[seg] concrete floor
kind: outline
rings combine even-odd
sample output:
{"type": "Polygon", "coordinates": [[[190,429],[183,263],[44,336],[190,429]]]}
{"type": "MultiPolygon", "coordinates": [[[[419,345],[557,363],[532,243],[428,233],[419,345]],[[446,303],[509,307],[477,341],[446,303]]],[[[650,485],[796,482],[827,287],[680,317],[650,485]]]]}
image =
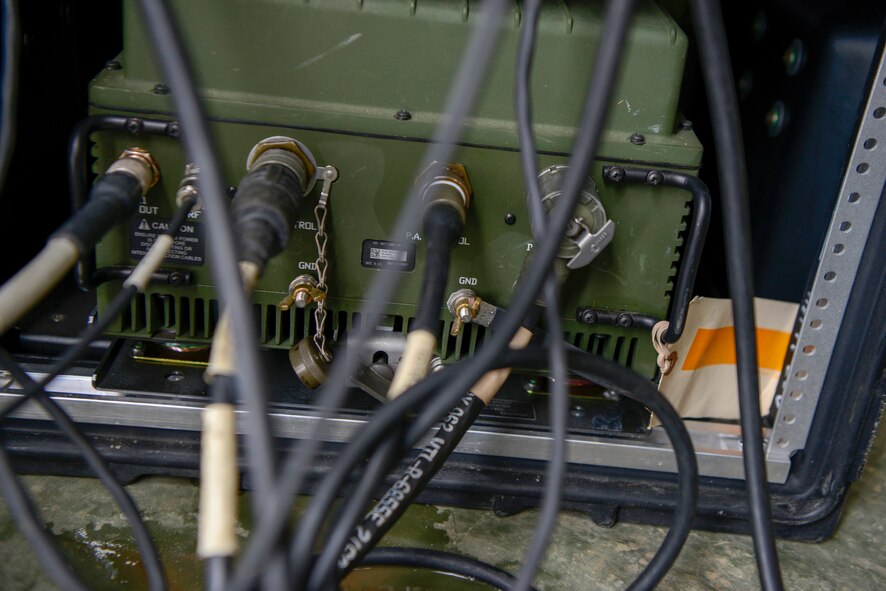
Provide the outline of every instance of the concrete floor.
{"type": "MultiPolygon", "coordinates": [[[[834,539],[821,544],[778,542],[787,588],[807,591],[857,589],[868,591],[886,588],[886,568],[881,547],[886,540],[886,440],[880,436],[861,481],[852,486],[843,520],[834,539]]],[[[99,484],[91,479],[27,476],[26,481],[47,524],[94,589],[146,588],[126,525],[99,484]]],[[[664,534],[663,528],[625,524],[604,530],[579,513],[563,513],[536,586],[543,590],[623,590],[652,555],[664,534]]],[[[492,512],[416,505],[386,539],[389,544],[431,547],[467,554],[515,572],[538,515],[533,510],[508,518],[497,518],[492,512]]],[[[192,481],[180,479],[147,478],[129,487],[160,547],[172,589],[200,589],[202,568],[194,554],[198,489],[192,481]]],[[[659,588],[670,590],[745,590],[758,588],[750,538],[743,536],[693,532],[676,564],[659,588]]],[[[0,589],[11,591],[53,589],[13,522],[6,506],[0,503],[0,589]]],[[[440,576],[395,569],[366,571],[353,574],[344,587],[349,591],[370,590],[485,589],[478,584],[467,584],[440,576]]],[[[242,523],[239,534],[247,536],[249,523],[242,523]]],[[[244,515],[248,501],[245,495],[240,499],[244,515]]]]}

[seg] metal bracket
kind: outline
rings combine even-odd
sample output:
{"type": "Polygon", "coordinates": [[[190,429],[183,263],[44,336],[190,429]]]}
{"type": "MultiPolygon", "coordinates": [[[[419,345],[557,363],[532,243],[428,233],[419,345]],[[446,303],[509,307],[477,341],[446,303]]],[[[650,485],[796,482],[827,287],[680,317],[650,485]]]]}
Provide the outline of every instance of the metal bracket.
{"type": "Polygon", "coordinates": [[[805,448],[815,413],[862,257],[886,181],[886,153],[882,149],[886,142],[886,84],[886,49],[878,56],[878,63],[862,115],[851,156],[848,162],[828,232],[823,245],[812,289],[801,308],[796,342],[791,344],[792,358],[786,368],[776,401],[781,403],[774,424],[767,451],[767,460],[788,461],[792,453],[805,448]]]}

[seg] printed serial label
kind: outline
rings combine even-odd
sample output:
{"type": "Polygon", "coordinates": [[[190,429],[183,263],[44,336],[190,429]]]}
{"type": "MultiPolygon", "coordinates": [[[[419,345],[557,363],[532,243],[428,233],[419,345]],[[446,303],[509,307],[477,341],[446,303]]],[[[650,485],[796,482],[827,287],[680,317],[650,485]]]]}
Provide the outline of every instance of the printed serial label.
{"type": "MultiPolygon", "coordinates": [[[[180,228],[174,240],[173,245],[164,261],[171,264],[200,266],[204,263],[205,247],[204,230],[202,224],[188,219],[180,228]]],[[[133,259],[142,259],[155,241],[158,235],[167,230],[170,220],[159,216],[142,214],[130,220],[129,227],[129,254],[133,259]]]]}
{"type": "Polygon", "coordinates": [[[531,402],[514,400],[496,397],[488,404],[482,414],[489,417],[496,417],[514,419],[536,420],[536,415],[535,408],[531,402]]]}
{"type": "Polygon", "coordinates": [[[415,244],[403,243],[398,243],[382,240],[367,239],[362,243],[361,265],[368,268],[385,269],[394,269],[402,271],[411,271],[415,269],[416,249],[415,244]]]}

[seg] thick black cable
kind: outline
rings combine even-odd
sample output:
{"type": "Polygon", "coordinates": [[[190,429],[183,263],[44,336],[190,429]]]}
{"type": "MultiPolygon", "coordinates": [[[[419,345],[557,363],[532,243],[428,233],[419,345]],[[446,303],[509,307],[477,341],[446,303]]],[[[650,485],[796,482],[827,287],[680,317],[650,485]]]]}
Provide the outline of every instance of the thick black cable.
{"type": "MultiPolygon", "coordinates": [[[[399,447],[399,437],[393,437],[374,453],[355,490],[349,495],[341,514],[335,519],[323,550],[311,568],[305,561],[298,561],[296,557],[309,555],[321,531],[311,519],[301,519],[291,545],[290,560],[292,566],[292,580],[297,584],[306,578],[308,582],[307,589],[320,589],[332,576],[337,559],[350,533],[358,522],[366,504],[379,483],[396,462],[402,451],[399,447]]],[[[463,231],[462,217],[456,209],[447,203],[439,203],[430,206],[424,213],[423,233],[425,248],[424,274],[418,308],[411,331],[424,330],[436,335],[440,319],[440,310],[443,305],[452,251],[463,231]]]]}
{"type": "MultiPolygon", "coordinates": [[[[49,383],[70,367],[75,362],[83,356],[95,341],[105,333],[109,327],[129,305],[130,301],[137,291],[137,287],[133,285],[124,285],[109,305],[104,308],[95,322],[88,326],[73,346],[66,350],[62,356],[53,364],[38,384],[32,386],[22,385],[23,391],[21,396],[8,404],[0,411],[0,423],[12,413],[37,394],[41,389],[45,389],[49,383]]],[[[161,233],[175,237],[190,211],[196,202],[196,197],[190,197],[185,199],[175,212],[167,228],[161,233]]]]}
{"type": "Polygon", "coordinates": [[[40,524],[41,520],[28,497],[23,484],[13,469],[8,453],[5,448],[4,442],[0,439],[0,487],[19,530],[28,542],[48,575],[64,591],[87,591],[87,587],[79,576],[69,566],[57,548],[50,534],[40,524]]]}
{"type": "MultiPolygon", "coordinates": [[[[691,439],[680,417],[671,405],[649,380],[614,362],[579,351],[569,350],[568,355],[569,368],[575,373],[647,406],[660,420],[670,440],[674,451],[677,467],[678,488],[673,522],[657,552],[634,582],[628,587],[629,591],[653,590],[672,566],[690,533],[698,499],[698,467],[691,439]]],[[[532,351],[525,350],[509,351],[505,357],[505,364],[516,367],[530,367],[535,360],[532,351]]]]}
{"type": "MultiPolygon", "coordinates": [[[[92,115],[81,120],[75,127],[69,140],[68,161],[68,180],[72,211],[77,212],[84,205],[89,186],[89,142],[91,134],[98,131],[113,131],[126,132],[132,135],[160,135],[177,139],[180,131],[178,122],[134,117],[127,117],[112,115],[92,115]]],[[[95,256],[90,252],[83,255],[75,270],[75,276],[78,286],[85,291],[89,291],[107,279],[103,277],[95,277],[95,256]]]]}
{"type": "Polygon", "coordinates": [[[179,122],[136,117],[127,117],[116,115],[91,115],[79,121],[72,131],[69,141],[68,156],[68,181],[72,212],[77,212],[85,203],[89,185],[90,174],[89,163],[89,142],[91,134],[101,131],[115,131],[128,133],[134,136],[145,135],[165,136],[176,139],[180,133],[179,122]]]}
{"type": "Polygon", "coordinates": [[[723,225],[726,247],[727,275],[734,319],[741,434],[746,485],[749,501],[754,547],[761,585],[764,591],[781,590],[783,586],[771,518],[763,443],[759,394],[750,221],[746,165],[735,86],[719,2],[707,0],[693,0],[691,7],[711,114],[722,198],[723,225]]]}
{"type": "MultiPolygon", "coordinates": [[[[560,239],[573,211],[599,139],[620,62],[621,51],[633,4],[631,0],[610,2],[603,37],[595,59],[595,65],[573,153],[564,183],[561,200],[552,213],[549,232],[558,238],[537,244],[536,259],[526,273],[522,289],[516,292],[511,305],[512,312],[475,356],[453,366],[461,369],[425,406],[420,423],[426,432],[436,420],[443,416],[489,367],[497,354],[504,350],[526,314],[531,308],[560,246],[560,239]]],[[[285,525],[291,500],[300,488],[306,467],[319,445],[319,436],[305,441],[305,453],[293,455],[276,496],[269,502],[241,563],[241,569],[232,586],[236,591],[245,590],[269,550],[277,541],[285,525]]],[[[396,413],[406,412],[419,402],[425,400],[427,384],[437,376],[452,373],[444,371],[433,375],[414,387],[414,396],[403,395],[380,410],[362,432],[382,436],[371,428],[377,419],[396,413]]],[[[330,383],[334,402],[344,394],[343,385],[330,383]]],[[[370,447],[359,445],[356,453],[360,458],[370,447]]],[[[469,63],[482,69],[483,60],[476,58],[469,63]]],[[[324,489],[334,498],[337,494],[336,486],[324,489]]],[[[361,322],[361,330],[372,323],[361,322]]],[[[398,422],[405,415],[395,415],[398,422]]],[[[378,302],[377,298],[370,298],[369,302],[378,302]]]]}
{"type": "MultiPolygon", "coordinates": [[[[354,491],[343,500],[344,506],[340,515],[334,520],[321,552],[314,562],[310,571],[305,589],[309,591],[320,591],[332,583],[332,578],[338,581],[335,571],[342,550],[365,510],[366,502],[375,491],[377,485],[386,475],[401,453],[399,438],[387,438],[377,449],[370,459],[354,491]]],[[[295,552],[301,552],[304,546],[300,544],[298,549],[293,546],[295,552]]],[[[293,581],[300,581],[294,575],[293,581]]],[[[312,545],[307,545],[309,552],[312,545]]]]}
{"type": "Polygon", "coordinates": [[[0,348],[0,365],[6,368],[23,388],[33,389],[37,393],[35,400],[43,407],[63,433],[79,450],[81,455],[95,475],[107,490],[130,525],[135,543],[146,571],[149,587],[153,591],[163,591],[166,587],[164,571],[155,545],[134,501],[103,459],[76,424],[55,400],[16,363],[5,349],[0,348]]]}
{"type": "MultiPolygon", "coordinates": [[[[629,589],[633,591],[653,589],[669,569],[678,555],[690,531],[698,497],[698,468],[691,439],[679,416],[670,404],[647,379],[614,362],[571,349],[568,353],[569,367],[576,373],[605,387],[644,404],[659,417],[673,447],[677,466],[678,490],[673,524],[656,554],[629,589]]],[[[440,385],[450,383],[453,377],[464,371],[462,360],[433,374],[378,411],[375,416],[342,451],[315,492],[313,499],[334,499],[351,472],[361,463],[365,454],[387,439],[390,430],[400,423],[404,414],[412,408],[428,406],[428,401],[439,396],[440,385]]],[[[496,356],[490,369],[517,366],[529,369],[544,367],[545,351],[534,347],[516,351],[509,351],[496,356]]],[[[411,447],[427,433],[427,429],[418,431],[414,423],[406,432],[402,442],[403,447],[411,447]]]]}
{"type": "Polygon", "coordinates": [[[0,185],[0,191],[2,191],[11,162],[16,136],[16,120],[15,116],[18,91],[19,46],[19,22],[17,5],[15,0],[3,0],[3,43],[2,88],[0,92],[0,123],[0,185]]]}
{"type": "Polygon", "coordinates": [[[454,208],[448,205],[439,204],[431,206],[426,212],[423,227],[423,235],[426,257],[419,305],[411,330],[426,330],[436,335],[439,329],[440,311],[445,299],[445,291],[450,265],[451,253],[463,230],[463,224],[459,215],[454,208]]]}
{"type": "Polygon", "coordinates": [[[447,574],[453,574],[479,581],[499,590],[506,591],[512,589],[515,581],[513,576],[502,570],[472,558],[446,552],[414,548],[408,548],[386,547],[375,550],[366,557],[362,564],[368,566],[393,566],[428,569],[447,574]]]}
{"type": "MultiPolygon", "coordinates": [[[[485,407],[483,400],[469,393],[453,409],[436,432],[408,464],[407,468],[358,524],[345,531],[344,536],[329,535],[329,540],[341,538],[348,543],[338,547],[338,560],[335,567],[335,576],[338,581],[358,564],[374,548],[405,512],[439,470],[485,407]]],[[[357,498],[358,503],[363,499],[357,498]]]]}
{"type": "MultiPolygon", "coordinates": [[[[242,284],[235,247],[236,242],[228,209],[226,186],[223,182],[221,169],[188,59],[166,0],[140,0],[139,4],[157,61],[171,90],[171,95],[182,126],[182,138],[189,161],[194,163],[200,171],[200,190],[206,212],[207,221],[212,230],[207,234],[212,255],[210,259],[212,273],[223,308],[229,312],[236,350],[238,375],[246,408],[247,450],[249,469],[254,480],[256,492],[252,497],[255,514],[263,512],[267,499],[275,497],[276,461],[268,408],[268,400],[261,372],[256,346],[257,340],[250,306],[242,284]]],[[[285,576],[285,565],[272,560],[272,584],[280,588],[289,588],[285,576]]]]}
{"type": "MultiPolygon", "coordinates": [[[[508,0],[493,0],[483,5],[480,21],[472,32],[459,68],[445,103],[448,107],[418,170],[423,171],[431,162],[450,162],[456,149],[456,143],[463,131],[463,125],[475,102],[488,65],[502,29],[501,24],[508,6],[508,0]]],[[[256,531],[244,552],[231,586],[236,590],[247,590],[251,580],[259,571],[268,552],[280,539],[281,534],[286,525],[291,501],[302,486],[306,473],[321,445],[322,420],[315,423],[308,435],[288,458],[281,482],[274,497],[269,500],[257,523],[256,531]]],[[[357,349],[366,342],[384,308],[384,302],[390,301],[400,278],[398,273],[381,272],[366,294],[365,303],[361,308],[361,324],[356,335],[357,349]]],[[[356,370],[359,355],[347,355],[334,365],[329,380],[323,389],[320,418],[329,417],[342,405],[347,392],[348,378],[356,370]]],[[[417,188],[412,188],[394,226],[392,236],[395,241],[414,228],[421,212],[422,204],[417,188]]]]}
{"type": "MultiPolygon", "coordinates": [[[[607,388],[616,391],[645,405],[659,417],[672,443],[677,461],[679,487],[674,523],[654,558],[630,587],[631,591],[654,589],[673,563],[689,534],[697,500],[698,474],[697,465],[691,440],[678,414],[647,379],[613,362],[578,351],[569,349],[569,367],[576,373],[607,388]]],[[[508,351],[499,363],[504,366],[517,366],[527,368],[541,367],[539,350],[508,351]]],[[[403,440],[403,446],[412,445],[426,432],[428,421],[423,412],[410,427],[403,440]]]]}

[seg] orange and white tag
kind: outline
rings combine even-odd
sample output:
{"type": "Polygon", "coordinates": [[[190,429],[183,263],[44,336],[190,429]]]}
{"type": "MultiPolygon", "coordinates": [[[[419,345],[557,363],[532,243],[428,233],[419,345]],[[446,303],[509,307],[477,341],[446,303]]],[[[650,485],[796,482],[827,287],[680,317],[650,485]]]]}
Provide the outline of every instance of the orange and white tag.
{"type": "MultiPolygon", "coordinates": [[[[695,298],[689,305],[687,321],[682,338],[676,343],[668,346],[670,353],[670,372],[662,374],[659,389],[682,417],[733,420],[739,418],[735,346],[731,299],[695,298]]],[[[787,352],[798,309],[798,304],[759,298],[754,299],[755,308],[761,408],[765,415],[772,402],[787,352]]]]}

